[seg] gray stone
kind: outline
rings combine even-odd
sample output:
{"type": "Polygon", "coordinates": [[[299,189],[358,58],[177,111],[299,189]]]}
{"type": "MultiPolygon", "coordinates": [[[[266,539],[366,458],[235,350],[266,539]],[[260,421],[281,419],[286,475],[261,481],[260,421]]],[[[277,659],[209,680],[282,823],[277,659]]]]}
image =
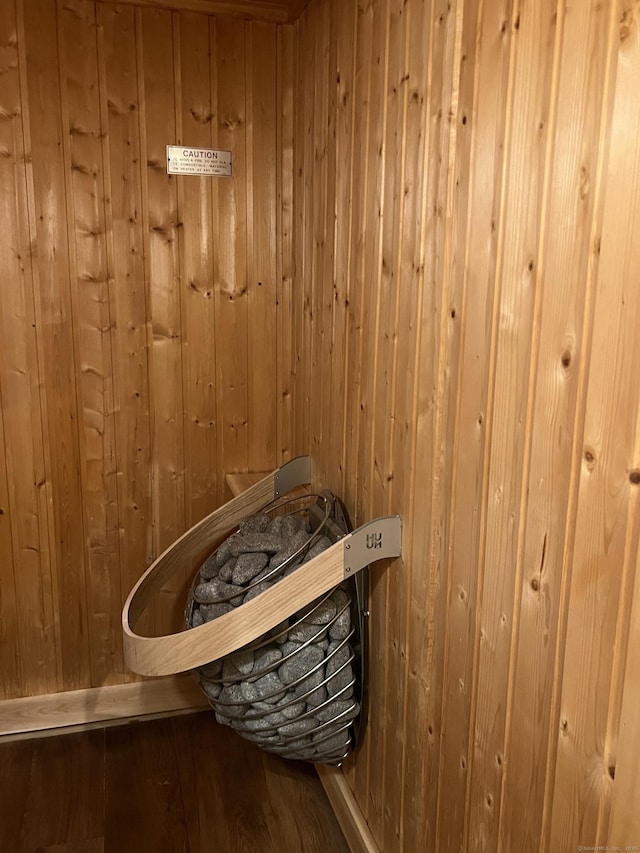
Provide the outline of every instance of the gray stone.
{"type": "Polygon", "coordinates": [[[264,720],[270,727],[278,726],[286,723],[288,719],[280,710],[274,710],[274,705],[264,702],[256,702],[250,708],[245,719],[250,720],[253,716],[260,712],[261,716],[256,716],[256,719],[264,720]]]}
{"type": "Polygon", "coordinates": [[[289,626],[289,619],[285,619],[284,621],[280,623],[272,629],[269,633],[271,637],[275,639],[277,643],[281,644],[287,642],[287,633],[289,626]]]}
{"type": "Polygon", "coordinates": [[[312,645],[301,649],[294,657],[286,661],[279,667],[278,672],[280,678],[285,684],[289,684],[306,675],[318,664],[325,658],[322,649],[312,645]]]}
{"type": "Polygon", "coordinates": [[[220,580],[226,583],[231,583],[236,562],[236,558],[230,558],[219,571],[219,575],[218,576],[220,580]]]}
{"type": "Polygon", "coordinates": [[[216,660],[197,669],[197,672],[205,678],[215,678],[219,676],[222,671],[223,661],[221,660],[216,660]]]}
{"type": "Polygon", "coordinates": [[[256,743],[261,746],[272,744],[277,744],[281,741],[279,735],[275,734],[271,735],[263,733],[248,733],[244,735],[246,739],[256,743]]]}
{"type": "Polygon", "coordinates": [[[193,610],[191,620],[191,627],[194,628],[198,627],[203,624],[205,621],[204,617],[199,608],[195,607],[193,610]]]}
{"type": "Polygon", "coordinates": [[[290,515],[283,517],[280,532],[280,534],[283,538],[288,539],[292,537],[299,531],[307,532],[307,525],[306,521],[302,516],[294,515],[290,515]]]}
{"type": "Polygon", "coordinates": [[[283,516],[277,516],[272,519],[266,529],[267,533],[280,537],[281,537],[284,520],[283,516]]]}
{"type": "Polygon", "coordinates": [[[327,683],[327,689],[330,697],[340,693],[340,699],[345,699],[350,698],[353,694],[353,685],[347,689],[344,689],[353,681],[354,675],[352,667],[350,663],[348,666],[333,675],[331,679],[327,683]],[[339,692],[343,690],[345,692],[339,692]]]}
{"type": "Polygon", "coordinates": [[[318,732],[312,736],[312,741],[317,744],[317,750],[318,754],[329,754],[335,752],[346,750],[350,743],[350,736],[348,730],[327,738],[327,732],[318,732]]]}
{"type": "Polygon", "coordinates": [[[293,626],[289,631],[288,637],[291,642],[303,643],[309,640],[314,640],[321,641],[326,635],[326,631],[320,626],[316,624],[313,625],[304,620],[298,624],[293,626]]]}
{"type": "Polygon", "coordinates": [[[329,645],[327,652],[327,677],[331,676],[352,658],[352,652],[349,644],[343,641],[332,641],[329,645]]]}
{"type": "Polygon", "coordinates": [[[216,559],[215,552],[203,563],[200,569],[200,576],[203,581],[209,580],[217,576],[219,568],[216,559]]]}
{"type": "Polygon", "coordinates": [[[216,603],[223,599],[228,599],[230,595],[236,597],[229,599],[232,605],[237,606],[242,602],[242,596],[237,593],[243,594],[243,588],[232,584],[228,584],[218,579],[215,579],[198,585],[194,591],[194,596],[199,602],[206,603],[216,603]]]}
{"type": "Polygon", "coordinates": [[[310,537],[305,531],[298,531],[287,540],[283,538],[283,546],[271,559],[269,564],[270,568],[276,568],[281,566],[293,557],[294,554],[304,547],[310,537]]]}
{"type": "Polygon", "coordinates": [[[204,605],[200,607],[200,611],[206,623],[228,613],[233,610],[233,606],[229,603],[216,604],[204,605]]]}
{"type": "Polygon", "coordinates": [[[274,729],[281,725],[286,724],[287,720],[282,713],[273,712],[260,717],[253,718],[248,716],[243,720],[237,722],[234,727],[239,730],[256,731],[262,731],[274,729]]]}
{"type": "Polygon", "coordinates": [[[239,532],[243,535],[249,533],[261,533],[266,530],[270,522],[269,516],[264,513],[257,513],[246,517],[239,523],[239,532]]]}
{"type": "Polygon", "coordinates": [[[302,646],[300,642],[287,641],[281,645],[283,657],[293,654],[299,651],[302,646]]]}
{"type": "Polygon", "coordinates": [[[316,541],[315,541],[305,556],[304,562],[308,562],[329,548],[332,543],[327,537],[322,536],[316,541]]]}
{"type": "Polygon", "coordinates": [[[225,685],[222,690],[218,698],[218,704],[216,709],[223,714],[227,713],[233,716],[239,715],[245,713],[249,704],[244,695],[243,685],[225,685]]]}
{"type": "Polygon", "coordinates": [[[305,701],[307,705],[313,708],[325,702],[328,698],[327,689],[322,683],[325,677],[324,666],[312,673],[295,687],[294,692],[295,697],[305,701]],[[307,697],[308,691],[312,691],[307,697]]]}
{"type": "Polygon", "coordinates": [[[294,697],[292,691],[288,691],[286,696],[276,703],[276,706],[285,717],[290,720],[299,717],[305,710],[305,703],[293,701],[294,697]]]}
{"type": "Polygon", "coordinates": [[[343,612],[329,628],[329,634],[332,639],[345,639],[348,637],[351,630],[351,623],[349,611],[347,610],[343,612]]]}
{"type": "Polygon", "coordinates": [[[215,700],[218,699],[222,690],[222,686],[221,684],[209,681],[206,679],[200,680],[200,685],[202,689],[208,697],[215,700]]]}
{"type": "Polygon", "coordinates": [[[263,592],[267,590],[273,586],[272,582],[264,581],[259,583],[254,587],[249,590],[244,597],[244,602],[246,603],[252,600],[263,592]]]}
{"type": "Polygon", "coordinates": [[[269,566],[267,566],[254,577],[253,581],[257,583],[265,579],[273,579],[273,582],[275,582],[277,578],[277,573],[269,566]]]}
{"type": "Polygon", "coordinates": [[[269,647],[255,651],[255,658],[254,671],[257,673],[262,670],[272,666],[283,658],[283,654],[281,648],[269,647]]]}
{"type": "Polygon", "coordinates": [[[348,720],[355,719],[359,712],[360,708],[359,704],[352,701],[347,701],[340,699],[335,699],[323,707],[319,707],[314,710],[314,715],[324,722],[335,719],[344,724],[348,720]]]}
{"type": "Polygon", "coordinates": [[[308,761],[310,760],[314,760],[317,754],[317,751],[315,747],[310,747],[305,749],[296,751],[292,753],[289,757],[293,759],[304,760],[308,761]]]}
{"type": "Polygon", "coordinates": [[[215,718],[218,723],[224,725],[231,725],[231,720],[216,710],[215,713],[215,718]]]}
{"type": "Polygon", "coordinates": [[[231,547],[231,554],[237,557],[245,553],[249,553],[264,552],[268,554],[276,554],[283,546],[283,540],[279,537],[265,532],[263,533],[249,533],[242,536],[235,537],[231,547]]]}
{"type": "Polygon", "coordinates": [[[243,681],[238,684],[237,686],[241,693],[242,698],[250,703],[253,703],[259,700],[258,692],[253,682],[243,681]]]}
{"type": "Polygon", "coordinates": [[[254,670],[254,652],[242,649],[224,659],[223,676],[223,680],[235,680],[239,677],[248,675],[254,670]]]}
{"type": "Polygon", "coordinates": [[[245,584],[252,580],[268,565],[269,559],[266,553],[262,552],[257,552],[253,553],[243,553],[237,559],[233,572],[232,579],[234,584],[245,584]]]}
{"type": "Polygon", "coordinates": [[[309,717],[290,722],[278,728],[278,732],[282,735],[286,737],[299,734],[303,734],[317,728],[320,722],[314,717],[309,717]]]}
{"type": "Polygon", "coordinates": [[[305,621],[314,625],[327,625],[336,615],[336,604],[330,597],[318,604],[305,618],[305,621]]]}
{"type": "Polygon", "coordinates": [[[263,699],[266,703],[274,704],[281,700],[285,695],[285,686],[282,681],[275,672],[270,672],[256,680],[254,684],[259,699],[263,699]]]}
{"type": "Polygon", "coordinates": [[[215,556],[217,566],[221,567],[233,556],[238,556],[236,555],[232,555],[232,547],[234,543],[239,537],[239,533],[234,533],[223,542],[216,551],[215,556]]]}

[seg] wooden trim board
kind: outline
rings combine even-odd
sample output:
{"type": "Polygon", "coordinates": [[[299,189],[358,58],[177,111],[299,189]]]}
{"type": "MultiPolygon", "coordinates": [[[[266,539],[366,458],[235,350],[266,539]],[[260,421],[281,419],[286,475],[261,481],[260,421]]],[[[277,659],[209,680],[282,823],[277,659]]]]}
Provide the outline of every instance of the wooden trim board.
{"type": "Polygon", "coordinates": [[[366,822],[344,775],[339,768],[322,765],[316,765],[317,773],[350,849],[351,853],[381,853],[366,822]]]}
{"type": "Polygon", "coordinates": [[[103,3],[112,4],[117,3],[152,8],[201,13],[209,15],[221,15],[284,24],[292,21],[303,10],[306,3],[292,5],[284,0],[280,2],[271,2],[263,0],[99,0],[103,3]]]}
{"type": "Polygon", "coordinates": [[[45,731],[71,727],[86,727],[115,721],[124,722],[140,717],[170,714],[209,707],[207,700],[191,675],[92,688],[9,700],[0,703],[0,737],[7,738],[19,735],[39,736],[45,731]]]}
{"type": "Polygon", "coordinates": [[[258,473],[230,473],[226,475],[225,480],[227,486],[232,497],[237,497],[269,474],[271,472],[260,472],[258,473]]]}

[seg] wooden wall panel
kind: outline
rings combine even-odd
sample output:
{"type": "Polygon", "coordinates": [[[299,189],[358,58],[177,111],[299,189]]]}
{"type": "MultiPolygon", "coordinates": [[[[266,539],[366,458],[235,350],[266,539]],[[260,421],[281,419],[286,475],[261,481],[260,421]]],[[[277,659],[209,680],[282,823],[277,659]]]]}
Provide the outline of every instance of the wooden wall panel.
{"type": "MultiPolygon", "coordinates": [[[[234,150],[236,182],[223,182],[214,186],[214,279],[220,283],[216,293],[216,330],[217,396],[226,403],[220,409],[222,415],[217,434],[218,458],[224,460],[229,470],[242,470],[244,461],[248,459],[248,336],[246,235],[247,231],[247,195],[246,82],[236,74],[237,67],[246,67],[245,32],[235,22],[219,20],[211,22],[211,45],[218,59],[212,74],[212,89],[217,107],[219,147],[234,150]]],[[[218,495],[222,498],[224,485],[220,482],[218,495]]]]}
{"type": "Polygon", "coordinates": [[[248,418],[247,427],[249,469],[255,471],[271,470],[276,466],[277,446],[275,441],[277,394],[276,332],[277,328],[276,235],[276,126],[277,42],[275,28],[271,25],[251,22],[246,25],[247,97],[247,230],[246,241],[248,320],[248,418]],[[261,364],[261,371],[253,369],[256,364],[261,364]]]}
{"type": "MultiPolygon", "coordinates": [[[[278,86],[289,91],[288,146],[292,158],[292,28],[283,29],[290,59],[278,78],[278,30],[273,24],[89,0],[10,0],[1,10],[0,172],[2,237],[0,299],[1,360],[0,571],[3,644],[0,695],[8,698],[133,680],[123,667],[119,610],[129,589],[158,553],[186,528],[223,501],[225,472],[274,466],[286,424],[276,418],[277,257],[290,276],[291,256],[282,256],[276,231],[278,140],[285,137],[277,110],[278,86]],[[168,177],[165,166],[165,144],[231,148],[235,175],[230,179],[168,177]]],[[[144,629],[156,631],[180,623],[184,600],[184,578],[164,590],[144,629]]],[[[281,366],[281,384],[290,390],[289,364],[281,366]]]]}
{"type": "Polygon", "coordinates": [[[630,336],[640,333],[636,279],[638,90],[629,88],[640,64],[638,2],[536,3],[502,0],[336,2],[313,0],[296,26],[296,112],[294,144],[294,444],[313,453],[318,485],[339,486],[355,523],[382,512],[401,512],[405,524],[404,559],[373,573],[369,723],[360,750],[343,771],[375,839],[383,851],[533,851],[637,843],[629,773],[637,747],[637,668],[632,665],[632,595],[637,586],[637,432],[640,407],[632,363],[638,355],[630,336]]]}
{"type": "MultiPolygon", "coordinates": [[[[24,16],[25,36],[18,46],[24,51],[26,72],[22,99],[28,103],[31,147],[24,155],[32,159],[35,225],[30,235],[38,271],[35,303],[38,345],[41,349],[43,371],[45,474],[50,490],[51,524],[57,594],[56,607],[60,633],[61,685],[63,689],[75,689],[91,683],[90,643],[87,589],[87,543],[82,491],[79,384],[82,373],[77,347],[79,330],[74,317],[75,264],[71,256],[73,245],[71,206],[67,182],[72,170],[65,141],[67,137],[65,93],[66,77],[61,67],[58,37],[58,11],[54,2],[37,3],[27,0],[21,10],[24,16]]],[[[35,661],[26,661],[32,667],[35,661]]]]}
{"type": "Polygon", "coordinates": [[[121,599],[119,568],[112,345],[109,332],[111,323],[106,242],[105,184],[103,167],[100,100],[95,97],[99,84],[94,4],[81,1],[58,7],[59,53],[67,207],[74,341],[79,369],[77,376],[80,475],[87,575],[87,608],[92,684],[102,684],[120,678],[123,667],[118,628],[117,604],[121,599]]]}
{"type": "Polygon", "coordinates": [[[58,689],[60,676],[56,637],[53,567],[50,558],[48,501],[44,473],[44,451],[42,438],[41,371],[35,329],[34,288],[37,282],[30,232],[33,209],[30,203],[31,183],[26,151],[29,147],[29,136],[24,133],[28,115],[21,103],[21,87],[25,79],[24,54],[18,49],[22,18],[11,4],[5,4],[0,14],[0,66],[3,79],[0,128],[0,213],[6,239],[5,250],[0,253],[0,280],[5,283],[5,296],[0,307],[0,339],[4,342],[0,378],[1,408],[0,429],[2,433],[0,475],[2,589],[0,595],[2,610],[2,695],[8,697],[26,690],[41,692],[58,689]],[[23,657],[34,665],[24,667],[23,657]]]}
{"type": "MultiPolygon", "coordinates": [[[[182,326],[189,332],[183,344],[183,389],[185,456],[185,501],[188,527],[212,511],[217,504],[217,481],[224,473],[222,461],[218,464],[216,449],[216,434],[219,416],[215,377],[216,365],[215,305],[213,279],[212,181],[203,179],[178,182],[178,236],[183,282],[181,289],[182,326]]],[[[174,38],[174,64],[177,89],[176,112],[176,142],[207,148],[212,147],[213,131],[217,118],[211,92],[209,21],[202,16],[184,14],[177,19],[179,38],[174,38]]]]}

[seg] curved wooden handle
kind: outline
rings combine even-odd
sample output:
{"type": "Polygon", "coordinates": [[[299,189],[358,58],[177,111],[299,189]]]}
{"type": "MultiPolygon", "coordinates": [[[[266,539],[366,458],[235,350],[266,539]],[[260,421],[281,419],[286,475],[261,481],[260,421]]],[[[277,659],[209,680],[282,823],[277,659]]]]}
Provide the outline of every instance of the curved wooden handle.
{"type": "Polygon", "coordinates": [[[389,530],[382,548],[382,536],[371,538],[373,522],[345,537],[264,592],[230,612],[198,627],[159,637],[144,637],[135,633],[133,628],[153,597],[176,571],[205,557],[210,550],[212,539],[233,529],[244,516],[261,509],[273,499],[308,481],[309,463],[308,457],[302,457],[266,477],[191,528],[157,559],[136,584],[124,605],[122,619],[125,660],[130,669],[140,674],[154,676],[169,675],[202,666],[242,648],[279,624],[286,618],[339,584],[344,578],[364,567],[369,561],[400,554],[401,523],[398,517],[380,520],[389,530]]]}

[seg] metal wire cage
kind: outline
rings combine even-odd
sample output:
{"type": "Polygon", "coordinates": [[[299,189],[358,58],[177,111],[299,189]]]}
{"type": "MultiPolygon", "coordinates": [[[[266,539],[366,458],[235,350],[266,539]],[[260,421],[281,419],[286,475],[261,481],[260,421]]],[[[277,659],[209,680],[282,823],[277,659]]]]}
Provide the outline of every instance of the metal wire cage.
{"type": "MultiPolygon", "coordinates": [[[[367,572],[365,568],[290,615],[283,622],[232,654],[192,670],[214,710],[217,720],[266,750],[290,759],[340,765],[355,748],[364,718],[366,671],[367,572]]],[[[350,532],[345,512],[335,496],[328,492],[274,502],[259,513],[243,519],[236,530],[206,559],[193,578],[185,610],[185,628],[196,627],[231,611],[288,576],[350,532]],[[289,543],[269,560],[265,554],[263,569],[243,581],[232,575],[238,549],[244,553],[242,542],[260,552],[260,542],[267,543],[270,530],[289,533],[289,543]],[[256,539],[255,528],[262,528],[256,539]]]]}

